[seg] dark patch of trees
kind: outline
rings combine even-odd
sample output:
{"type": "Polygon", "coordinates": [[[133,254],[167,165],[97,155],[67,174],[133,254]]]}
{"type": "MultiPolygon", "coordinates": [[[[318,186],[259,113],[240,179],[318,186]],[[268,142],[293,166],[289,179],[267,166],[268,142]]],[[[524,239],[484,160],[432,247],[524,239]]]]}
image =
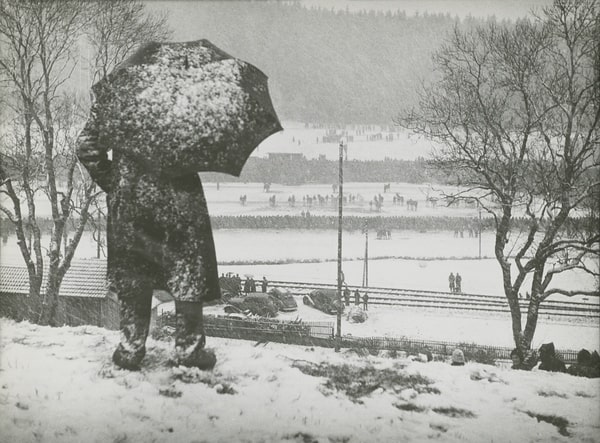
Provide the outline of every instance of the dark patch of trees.
{"type": "MultiPolygon", "coordinates": [[[[251,157],[245,165],[240,178],[220,173],[202,173],[202,180],[208,182],[253,182],[276,183],[288,185],[297,185],[307,183],[323,183],[327,184],[337,182],[338,172],[338,164],[337,160],[296,158],[284,161],[265,158],[251,157]]],[[[392,159],[367,161],[351,160],[344,163],[344,181],[349,182],[370,182],[447,183],[446,175],[438,170],[430,168],[426,160],[420,158],[414,161],[392,159]]]]}
{"type": "MultiPolygon", "coordinates": [[[[207,38],[234,56],[255,64],[269,76],[269,86],[275,107],[282,119],[309,122],[344,123],[390,123],[393,116],[397,114],[399,103],[415,104],[415,85],[424,80],[431,79],[433,74],[430,54],[439,47],[444,37],[460,20],[447,14],[423,14],[409,18],[404,12],[387,13],[370,11],[359,13],[326,9],[309,9],[299,4],[264,2],[236,2],[234,14],[230,2],[181,2],[174,14],[194,22],[199,38],[207,38]]],[[[484,21],[470,18],[459,23],[468,26],[484,21]]]]}

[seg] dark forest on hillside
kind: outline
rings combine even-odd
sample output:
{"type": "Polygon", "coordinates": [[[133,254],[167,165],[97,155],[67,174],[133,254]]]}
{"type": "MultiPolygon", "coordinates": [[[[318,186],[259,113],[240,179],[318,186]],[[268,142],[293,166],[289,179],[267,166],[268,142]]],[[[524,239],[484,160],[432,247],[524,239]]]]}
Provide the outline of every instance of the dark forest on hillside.
{"type": "Polygon", "coordinates": [[[467,26],[484,23],[478,19],[459,20],[449,15],[437,14],[425,14],[409,17],[403,12],[390,13],[372,12],[355,13],[320,9],[309,9],[298,4],[263,2],[236,2],[234,14],[228,2],[190,2],[191,6],[182,6],[194,13],[194,27],[197,21],[198,38],[207,38],[233,55],[255,64],[268,75],[273,102],[282,120],[328,123],[376,123],[389,124],[401,108],[416,103],[416,90],[421,82],[432,78],[431,55],[442,43],[445,35],[456,25],[467,26]]]}

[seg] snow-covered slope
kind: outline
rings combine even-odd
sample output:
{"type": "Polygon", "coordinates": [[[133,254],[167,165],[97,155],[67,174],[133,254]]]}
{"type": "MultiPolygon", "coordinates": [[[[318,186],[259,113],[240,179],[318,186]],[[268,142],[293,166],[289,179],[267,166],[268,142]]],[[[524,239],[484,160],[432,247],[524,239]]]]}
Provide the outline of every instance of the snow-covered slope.
{"type": "Polygon", "coordinates": [[[218,361],[214,371],[205,373],[166,365],[172,344],[151,340],[142,372],[129,372],[116,369],[110,362],[110,355],[118,340],[118,333],[93,327],[51,328],[0,319],[1,346],[0,367],[0,441],[5,442],[341,442],[397,442],[401,441],[512,442],[589,442],[600,441],[600,381],[542,372],[523,372],[471,363],[459,368],[444,362],[421,363],[404,358],[364,357],[348,350],[337,353],[329,349],[211,338],[208,344],[216,350],[218,361]]]}

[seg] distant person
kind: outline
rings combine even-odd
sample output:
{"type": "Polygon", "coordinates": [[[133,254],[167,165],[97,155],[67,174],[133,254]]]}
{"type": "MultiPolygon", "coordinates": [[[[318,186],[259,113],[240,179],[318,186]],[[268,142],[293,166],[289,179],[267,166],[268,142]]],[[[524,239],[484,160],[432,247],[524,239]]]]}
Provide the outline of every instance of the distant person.
{"type": "Polygon", "coordinates": [[[365,311],[368,310],[368,305],[369,297],[367,292],[365,292],[365,294],[363,296],[363,308],[365,311]]]}
{"type": "Polygon", "coordinates": [[[344,291],[344,297],[345,305],[348,306],[350,305],[350,298],[351,292],[347,285],[346,284],[344,291]]]}
{"type": "Polygon", "coordinates": [[[250,279],[251,278],[247,277],[244,283],[244,285],[243,289],[245,294],[247,295],[250,291],[250,285],[251,287],[250,279]]]}
{"type": "Polygon", "coordinates": [[[360,305],[360,294],[358,289],[356,289],[354,293],[355,301],[355,305],[358,306],[360,305]]]}
{"type": "Polygon", "coordinates": [[[462,278],[458,272],[456,273],[455,282],[455,292],[457,293],[461,293],[461,288],[462,278]]]}
{"type": "Polygon", "coordinates": [[[449,288],[450,292],[454,292],[455,290],[455,278],[453,274],[454,273],[450,273],[449,277],[448,278],[449,284],[449,288]]]}
{"type": "Polygon", "coordinates": [[[262,292],[265,293],[267,292],[268,284],[268,282],[265,276],[264,275],[262,281],[261,286],[262,292]]]}
{"type": "Polygon", "coordinates": [[[251,277],[250,280],[250,292],[256,292],[256,283],[253,277],[251,277]]]}

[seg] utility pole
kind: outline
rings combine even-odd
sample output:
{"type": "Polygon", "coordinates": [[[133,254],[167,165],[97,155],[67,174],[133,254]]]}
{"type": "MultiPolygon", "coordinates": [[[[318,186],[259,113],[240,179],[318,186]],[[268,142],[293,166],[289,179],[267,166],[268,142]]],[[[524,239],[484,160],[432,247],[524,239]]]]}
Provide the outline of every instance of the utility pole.
{"type": "Polygon", "coordinates": [[[367,287],[368,285],[368,228],[366,224],[364,228],[365,236],[365,255],[364,259],[363,276],[363,287],[367,287]]]}
{"type": "Polygon", "coordinates": [[[337,272],[337,327],[335,345],[335,351],[339,353],[341,342],[341,333],[342,299],[342,227],[343,205],[343,165],[344,141],[341,139],[339,146],[339,162],[338,205],[338,241],[337,272]]]}
{"type": "Polygon", "coordinates": [[[99,259],[101,255],[101,235],[102,231],[101,220],[101,215],[99,210],[98,209],[97,220],[97,230],[98,234],[97,241],[97,258],[99,259]]]}
{"type": "Polygon", "coordinates": [[[482,256],[481,249],[482,241],[481,239],[482,225],[481,208],[479,200],[478,199],[478,203],[479,223],[479,230],[478,234],[479,248],[479,260],[481,260],[482,256]]]}

